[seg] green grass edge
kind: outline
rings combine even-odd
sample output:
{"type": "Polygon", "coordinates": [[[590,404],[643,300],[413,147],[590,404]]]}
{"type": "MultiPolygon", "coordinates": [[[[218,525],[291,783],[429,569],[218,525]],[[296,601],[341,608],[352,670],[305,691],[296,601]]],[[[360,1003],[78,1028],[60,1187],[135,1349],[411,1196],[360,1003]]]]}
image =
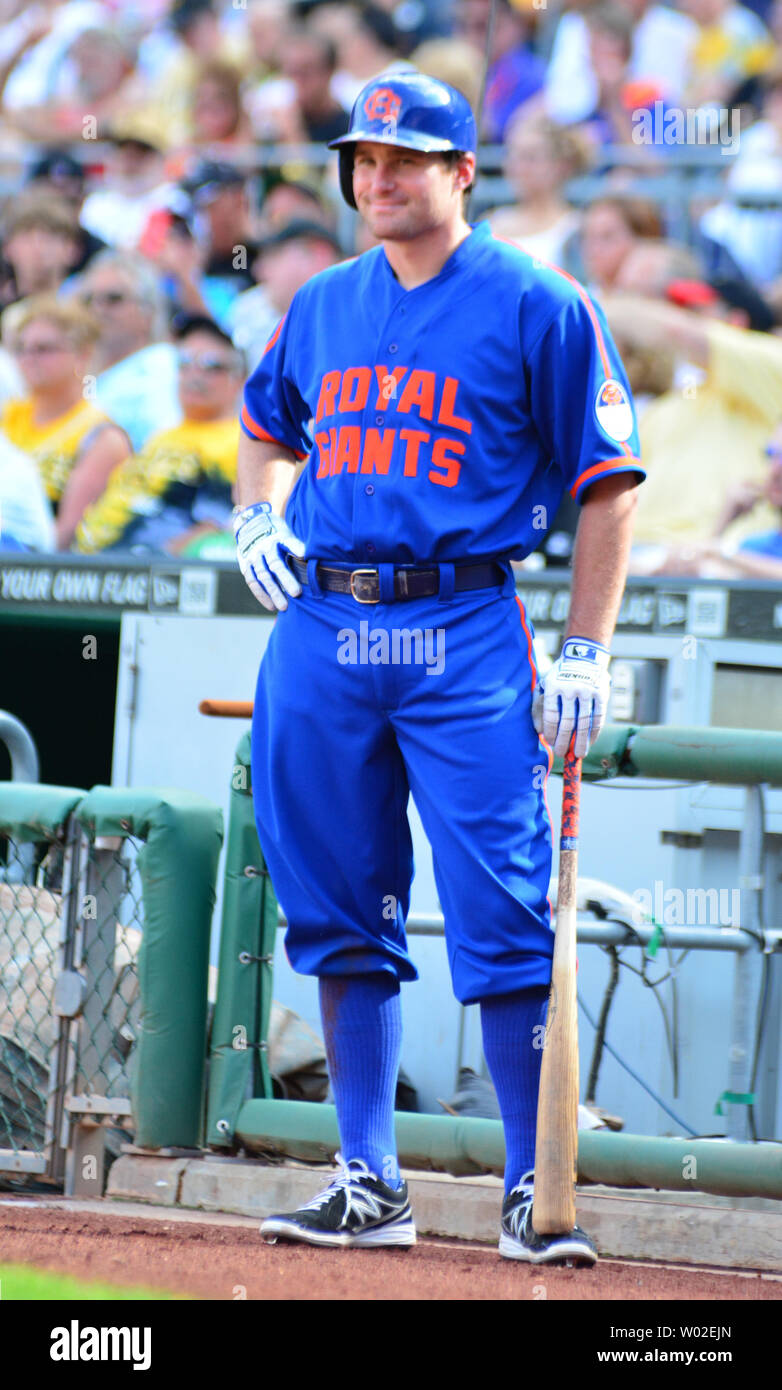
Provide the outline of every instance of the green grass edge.
{"type": "Polygon", "coordinates": [[[0,1264],[0,1301],[79,1301],[83,1300],[104,1301],[188,1301],[188,1296],[161,1289],[144,1286],[118,1286],[102,1281],[86,1280],[25,1264],[0,1264]]]}

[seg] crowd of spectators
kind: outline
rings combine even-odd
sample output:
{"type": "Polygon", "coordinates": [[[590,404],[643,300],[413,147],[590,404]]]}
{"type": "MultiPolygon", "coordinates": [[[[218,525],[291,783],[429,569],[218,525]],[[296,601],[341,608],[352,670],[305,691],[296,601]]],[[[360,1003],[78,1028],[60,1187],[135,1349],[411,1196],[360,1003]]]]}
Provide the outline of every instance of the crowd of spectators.
{"type": "MultiPolygon", "coordinates": [[[[417,68],[457,85],[480,112],[482,152],[469,220],[488,217],[494,232],[582,281],[603,310],[622,354],[637,401],[646,481],[640,492],[632,570],[644,574],[782,577],[782,0],[429,0],[326,0],[0,0],[0,550],[232,556],[230,525],[241,387],[298,288],[315,273],[373,245],[368,232],[340,200],[335,158],[324,145],[347,129],[352,102],[366,81],[381,72],[417,68]]],[[[576,517],[566,504],[534,563],[567,564],[576,517]]]]}

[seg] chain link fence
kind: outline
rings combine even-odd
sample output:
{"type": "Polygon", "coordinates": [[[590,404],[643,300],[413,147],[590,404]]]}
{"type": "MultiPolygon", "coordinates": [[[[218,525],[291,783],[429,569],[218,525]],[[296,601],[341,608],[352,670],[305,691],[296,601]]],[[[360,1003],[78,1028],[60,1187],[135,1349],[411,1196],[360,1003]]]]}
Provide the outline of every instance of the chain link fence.
{"type": "Polygon", "coordinates": [[[134,1048],[138,1035],[140,1005],[137,964],[144,917],[141,887],[136,868],[136,857],[141,844],[129,836],[120,840],[94,839],[82,842],[82,862],[79,887],[80,899],[74,947],[74,964],[85,982],[85,994],[81,1007],[74,1068],[74,1093],[81,1095],[129,1099],[134,1048]]]}
{"type": "Polygon", "coordinates": [[[0,783],[0,1187],[37,1182],[62,1185],[68,1194],[101,1195],[106,1167],[128,1140],[154,1152],[173,1147],[197,1148],[203,1138],[209,938],[223,828],[221,810],[197,794],[179,789],[95,787],[92,791],[12,781],[0,783]]]}
{"type": "Polygon", "coordinates": [[[130,1085],[141,1008],[137,964],[143,921],[142,893],[135,862],[139,844],[132,837],[108,840],[88,837],[74,824],[63,839],[51,838],[30,848],[3,837],[5,865],[0,882],[0,1185],[14,1185],[32,1173],[55,1183],[63,1180],[70,1125],[87,1114],[99,1119],[112,1112],[125,1118],[104,1129],[101,1136],[109,1162],[119,1151],[120,1144],[130,1137],[130,1085]]]}
{"type": "MultiPolygon", "coordinates": [[[[0,886],[0,1150],[8,1150],[15,1155],[28,1154],[31,1170],[43,1171],[45,1165],[46,1119],[50,1090],[50,1069],[55,1028],[52,1007],[62,916],[62,894],[49,886],[35,886],[22,880],[29,871],[30,855],[22,855],[13,841],[5,839],[5,870],[0,886]]],[[[55,842],[42,846],[40,883],[61,883],[62,847],[55,842]]]]}

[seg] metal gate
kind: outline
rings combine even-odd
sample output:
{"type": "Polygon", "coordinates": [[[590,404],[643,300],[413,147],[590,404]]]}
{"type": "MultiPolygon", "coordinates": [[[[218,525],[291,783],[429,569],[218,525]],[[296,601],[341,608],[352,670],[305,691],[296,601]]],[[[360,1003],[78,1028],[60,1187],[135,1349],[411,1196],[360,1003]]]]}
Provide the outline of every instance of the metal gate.
{"type": "Polygon", "coordinates": [[[102,1192],[105,1147],[117,1152],[131,1122],[130,1074],[140,1006],[136,965],[142,913],[133,860],[134,843],[128,838],[90,838],[71,816],[58,836],[55,826],[32,846],[4,837],[6,862],[0,885],[0,1174],[34,1175],[70,1190],[102,1192]],[[115,1129],[105,1124],[113,1116],[115,1129]]]}

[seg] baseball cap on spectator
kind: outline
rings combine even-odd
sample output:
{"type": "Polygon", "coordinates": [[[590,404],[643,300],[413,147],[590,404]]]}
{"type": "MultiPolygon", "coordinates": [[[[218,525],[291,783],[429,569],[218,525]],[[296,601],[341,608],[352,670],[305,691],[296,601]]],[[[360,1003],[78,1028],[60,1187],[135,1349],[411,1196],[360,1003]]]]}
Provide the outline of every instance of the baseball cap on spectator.
{"type": "Polygon", "coordinates": [[[170,327],[171,337],[176,341],[180,340],[194,332],[199,331],[207,332],[220,339],[236,353],[236,348],[230,336],[212,319],[207,315],[185,312],[176,313],[172,318],[170,327]]]}
{"type": "Polygon", "coordinates": [[[747,326],[753,331],[770,333],[775,324],[775,316],[770,306],[756,288],[748,281],[724,277],[711,279],[710,284],[722,302],[731,308],[743,311],[747,318],[747,326]]]}
{"type": "Polygon", "coordinates": [[[265,251],[297,239],[309,239],[325,242],[333,248],[338,255],[342,256],[344,252],[339,240],[335,233],[321,223],[312,220],[300,219],[294,219],[278,230],[262,239],[258,244],[258,249],[261,253],[265,251]]]}
{"type": "Polygon", "coordinates": [[[691,308],[704,307],[716,304],[719,300],[719,295],[708,283],[699,280],[678,279],[670,281],[666,289],[666,298],[672,303],[680,307],[691,308]]]}
{"type": "Polygon", "coordinates": [[[721,302],[730,308],[741,310],[745,314],[748,328],[758,332],[770,332],[776,323],[772,309],[749,281],[721,277],[707,281],[689,280],[683,279],[671,281],[666,290],[666,297],[673,303],[681,307],[690,308],[711,307],[721,302]]]}
{"type": "Polygon", "coordinates": [[[133,145],[150,152],[161,153],[160,131],[157,125],[145,117],[142,112],[134,112],[115,120],[111,125],[106,135],[107,142],[118,146],[133,145]]]}
{"type": "Polygon", "coordinates": [[[314,183],[304,179],[270,178],[266,183],[261,202],[261,226],[258,231],[277,229],[290,221],[300,219],[321,221],[331,225],[334,217],[320,189],[314,183]]]}
{"type": "Polygon", "coordinates": [[[214,8],[212,0],[175,0],[168,17],[168,22],[175,31],[180,33],[187,28],[205,14],[213,13],[214,8]]]}
{"type": "Polygon", "coordinates": [[[181,182],[181,186],[188,195],[195,210],[206,207],[216,199],[224,189],[237,187],[246,183],[246,176],[237,167],[227,163],[203,159],[181,182]]]}
{"type": "MultiPolygon", "coordinates": [[[[87,170],[81,162],[63,150],[50,149],[42,151],[28,169],[22,195],[23,200],[31,193],[45,198],[65,201],[78,218],[87,193],[87,170]]],[[[77,250],[71,265],[71,274],[78,274],[87,266],[94,255],[106,248],[106,243],[79,222],[76,230],[77,250]]]]}
{"type": "Polygon", "coordinates": [[[267,195],[279,188],[288,188],[297,191],[319,207],[323,207],[324,200],[320,190],[313,184],[303,179],[281,178],[269,180],[266,191],[267,195]]]}
{"type": "Polygon", "coordinates": [[[291,7],[295,18],[297,22],[306,20],[314,10],[318,9],[325,0],[295,0],[291,7]]]}
{"type": "Polygon", "coordinates": [[[643,108],[652,108],[655,102],[663,99],[663,89],[657,82],[645,78],[630,80],[624,84],[620,93],[620,101],[626,111],[633,111],[643,108]]]}
{"type": "Polygon", "coordinates": [[[27,171],[26,183],[30,183],[43,179],[56,183],[64,180],[77,179],[83,182],[85,178],[85,173],[83,165],[66,151],[52,149],[46,151],[37,158],[27,171]]]}

